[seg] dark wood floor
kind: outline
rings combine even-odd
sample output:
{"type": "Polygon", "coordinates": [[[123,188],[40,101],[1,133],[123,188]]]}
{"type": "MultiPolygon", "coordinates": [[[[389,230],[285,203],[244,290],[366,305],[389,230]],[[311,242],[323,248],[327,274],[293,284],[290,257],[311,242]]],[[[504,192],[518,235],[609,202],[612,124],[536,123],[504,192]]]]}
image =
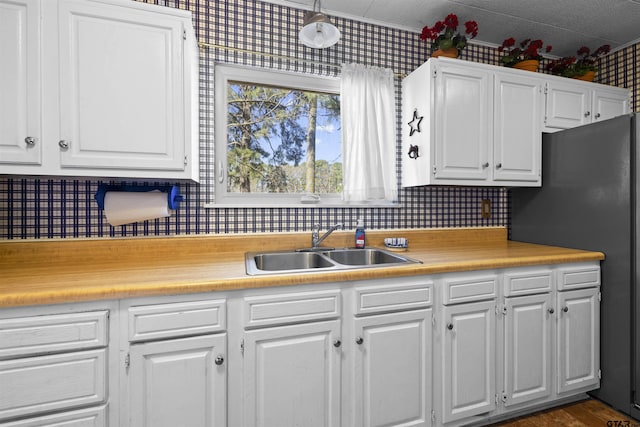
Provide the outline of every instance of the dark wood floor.
{"type": "Polygon", "coordinates": [[[506,427],[621,427],[636,427],[640,426],[640,422],[618,412],[599,401],[594,399],[587,400],[536,413],[525,417],[518,418],[495,424],[495,426],[506,427]]]}

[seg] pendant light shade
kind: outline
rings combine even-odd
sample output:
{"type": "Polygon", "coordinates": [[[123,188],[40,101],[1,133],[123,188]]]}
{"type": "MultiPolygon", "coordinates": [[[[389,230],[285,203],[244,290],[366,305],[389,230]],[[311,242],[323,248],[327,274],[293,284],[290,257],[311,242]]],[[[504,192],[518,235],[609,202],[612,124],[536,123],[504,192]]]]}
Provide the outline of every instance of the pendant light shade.
{"type": "Polygon", "coordinates": [[[331,22],[327,16],[320,12],[320,7],[315,11],[317,1],[314,1],[314,10],[305,13],[303,23],[303,27],[299,33],[299,38],[302,43],[308,47],[320,49],[330,47],[337,43],[340,37],[340,31],[331,22]]]}

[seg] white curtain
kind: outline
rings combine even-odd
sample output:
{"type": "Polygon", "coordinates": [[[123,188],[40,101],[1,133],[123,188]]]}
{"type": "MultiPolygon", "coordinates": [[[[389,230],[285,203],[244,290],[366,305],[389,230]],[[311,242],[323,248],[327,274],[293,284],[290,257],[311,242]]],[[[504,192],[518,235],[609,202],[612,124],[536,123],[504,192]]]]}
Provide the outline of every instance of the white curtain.
{"type": "Polygon", "coordinates": [[[345,201],[397,201],[396,151],[396,124],[394,74],[392,70],[355,64],[342,65],[341,88],[341,112],[343,159],[343,197],[345,201]]]}

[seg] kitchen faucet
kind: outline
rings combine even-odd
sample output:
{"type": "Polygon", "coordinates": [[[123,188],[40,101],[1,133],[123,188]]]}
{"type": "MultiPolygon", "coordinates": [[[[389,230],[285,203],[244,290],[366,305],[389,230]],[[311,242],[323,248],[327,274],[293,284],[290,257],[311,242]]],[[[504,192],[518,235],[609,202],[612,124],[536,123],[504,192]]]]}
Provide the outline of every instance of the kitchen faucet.
{"type": "Polygon", "coordinates": [[[323,236],[319,237],[320,228],[320,224],[315,224],[312,229],[312,240],[311,244],[312,250],[318,247],[322,241],[326,239],[333,231],[343,228],[344,224],[339,223],[330,227],[326,233],[323,236]]]}

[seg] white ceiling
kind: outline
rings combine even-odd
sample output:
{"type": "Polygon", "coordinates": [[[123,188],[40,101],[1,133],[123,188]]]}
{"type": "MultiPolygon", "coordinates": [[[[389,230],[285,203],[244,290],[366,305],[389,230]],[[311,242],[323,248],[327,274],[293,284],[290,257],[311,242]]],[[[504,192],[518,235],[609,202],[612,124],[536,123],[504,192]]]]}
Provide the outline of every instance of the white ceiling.
{"type": "MultiPolygon", "coordinates": [[[[479,25],[479,33],[476,39],[480,43],[498,45],[506,38],[513,37],[518,41],[528,38],[539,39],[553,46],[552,55],[559,56],[575,55],[576,50],[583,45],[594,49],[604,44],[610,44],[613,50],[640,40],[640,0],[427,0],[322,0],[321,7],[325,14],[363,21],[418,32],[426,25],[430,26],[450,13],[457,13],[460,23],[459,29],[464,29],[463,22],[474,19],[479,25]]],[[[313,9],[314,0],[262,0],[302,9],[313,9]]]]}

